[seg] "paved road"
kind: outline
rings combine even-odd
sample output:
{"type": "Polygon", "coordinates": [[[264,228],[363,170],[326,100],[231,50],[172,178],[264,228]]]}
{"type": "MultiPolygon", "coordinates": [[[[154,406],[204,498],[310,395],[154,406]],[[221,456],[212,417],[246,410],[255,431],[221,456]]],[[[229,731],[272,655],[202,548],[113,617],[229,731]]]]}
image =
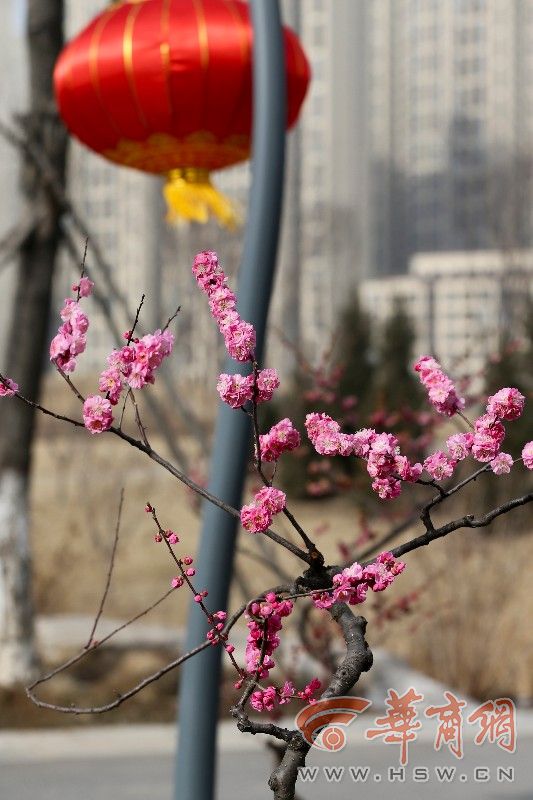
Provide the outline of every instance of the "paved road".
{"type": "MultiPolygon", "coordinates": [[[[87,731],[14,734],[0,733],[0,800],[170,800],[172,793],[172,753],[174,744],[172,728],[167,726],[135,726],[127,729],[93,728],[87,731]]],[[[510,756],[495,745],[475,746],[471,740],[465,741],[465,758],[459,762],[441,752],[435,752],[428,737],[411,745],[409,765],[403,783],[397,775],[393,782],[388,775],[389,768],[398,769],[397,746],[375,742],[349,747],[337,755],[316,753],[309,761],[310,766],[317,769],[315,779],[300,784],[301,795],[307,800],[323,800],[327,797],[337,800],[350,800],[362,796],[367,800],[412,800],[416,798],[442,800],[533,800],[533,734],[529,729],[520,737],[520,725],[517,752],[510,756]],[[439,767],[441,778],[445,766],[457,768],[452,781],[439,781],[435,770],[439,767]],[[427,781],[415,781],[413,769],[422,764],[427,771],[427,781]],[[354,767],[363,769],[358,782],[354,780],[354,767]],[[476,782],[476,771],[485,768],[477,777],[490,779],[476,782]],[[365,783],[361,779],[366,767],[370,769],[365,783]],[[514,769],[513,780],[509,780],[509,767],[514,769]],[[498,768],[505,768],[505,773],[498,774],[498,768]]],[[[230,728],[223,730],[218,800],[257,800],[270,797],[265,781],[271,768],[270,758],[251,736],[239,750],[239,739],[230,728]]]]}

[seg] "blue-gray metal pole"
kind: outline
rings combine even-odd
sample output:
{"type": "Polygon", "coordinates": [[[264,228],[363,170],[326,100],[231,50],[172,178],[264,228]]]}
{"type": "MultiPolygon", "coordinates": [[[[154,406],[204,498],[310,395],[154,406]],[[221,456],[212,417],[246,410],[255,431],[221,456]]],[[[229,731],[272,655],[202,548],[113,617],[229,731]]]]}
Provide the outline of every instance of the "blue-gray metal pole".
{"type": "MultiPolygon", "coordinates": [[[[273,282],[279,232],[282,199],[286,113],[286,83],[283,38],[278,0],[250,0],[254,36],[253,49],[253,168],[248,217],[238,285],[238,311],[244,319],[253,323],[257,334],[256,358],[261,360],[268,311],[273,282]]],[[[214,797],[215,777],[216,733],[221,672],[221,649],[214,646],[185,663],[181,672],[179,703],[179,739],[175,778],[175,800],[210,800],[214,797]]],[[[237,525],[234,519],[208,503],[203,506],[202,529],[197,561],[196,586],[209,588],[208,605],[213,610],[226,609],[232,573],[237,525]]],[[[240,507],[250,445],[249,418],[221,404],[218,412],[209,486],[211,492],[235,507],[240,507]]],[[[196,604],[191,604],[185,649],[189,650],[205,640],[207,625],[196,604]]],[[[237,362],[231,361],[225,368],[227,372],[236,372],[237,362]]]]}

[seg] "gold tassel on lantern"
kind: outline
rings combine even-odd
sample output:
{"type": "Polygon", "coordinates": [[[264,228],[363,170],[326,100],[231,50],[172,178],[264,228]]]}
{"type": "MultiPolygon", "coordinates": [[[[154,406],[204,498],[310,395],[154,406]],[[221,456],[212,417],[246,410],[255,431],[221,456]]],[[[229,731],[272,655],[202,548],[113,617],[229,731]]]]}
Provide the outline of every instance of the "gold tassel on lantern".
{"type": "Polygon", "coordinates": [[[228,197],[214,187],[211,182],[208,170],[193,168],[171,170],[168,174],[167,181],[164,187],[164,194],[167,205],[167,221],[176,222],[180,219],[184,219],[201,223],[206,223],[212,214],[222,226],[234,231],[242,221],[235,205],[228,197]]]}

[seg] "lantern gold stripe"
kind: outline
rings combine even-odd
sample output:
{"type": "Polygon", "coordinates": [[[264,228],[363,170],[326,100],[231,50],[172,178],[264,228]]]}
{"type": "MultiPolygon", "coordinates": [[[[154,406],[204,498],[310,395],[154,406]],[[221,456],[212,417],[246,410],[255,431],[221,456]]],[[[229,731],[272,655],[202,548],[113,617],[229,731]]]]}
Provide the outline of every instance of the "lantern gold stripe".
{"type": "Polygon", "coordinates": [[[143,6],[140,2],[132,6],[127,15],[125,23],[122,47],[124,67],[131,95],[134,102],[139,119],[143,126],[148,129],[147,121],[140,105],[135,84],[133,68],[133,30],[136,18],[143,6]]]}
{"type": "Polygon", "coordinates": [[[240,36],[240,44],[242,60],[243,65],[246,65],[249,54],[249,49],[247,31],[244,21],[235,4],[235,0],[225,0],[228,10],[236,21],[240,36]]]}
{"type": "Polygon", "coordinates": [[[198,22],[198,38],[200,50],[200,62],[204,71],[206,71],[209,65],[209,48],[207,32],[207,25],[205,16],[205,12],[203,4],[203,0],[193,0],[198,22]]]}
{"type": "Polygon", "coordinates": [[[160,45],[160,49],[167,96],[170,114],[173,121],[175,117],[175,111],[173,103],[170,82],[170,10],[171,0],[164,0],[161,13],[161,35],[162,41],[160,45]]]}
{"type": "Polygon", "coordinates": [[[99,54],[100,42],[103,31],[107,23],[116,12],[116,7],[111,7],[99,20],[93,31],[89,48],[89,65],[91,81],[92,86],[100,106],[108,121],[112,128],[118,136],[121,136],[121,132],[105,106],[101,92],[99,72],[99,54]]]}

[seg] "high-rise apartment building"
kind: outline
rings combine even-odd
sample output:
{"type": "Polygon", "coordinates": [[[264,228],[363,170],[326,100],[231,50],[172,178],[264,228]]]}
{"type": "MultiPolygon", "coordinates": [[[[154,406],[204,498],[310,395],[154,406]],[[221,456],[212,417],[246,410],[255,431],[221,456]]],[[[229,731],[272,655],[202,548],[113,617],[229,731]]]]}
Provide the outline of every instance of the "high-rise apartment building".
{"type": "Polygon", "coordinates": [[[368,0],[367,9],[368,114],[371,224],[369,233],[371,275],[405,272],[410,254],[423,251],[501,249],[532,245],[533,155],[533,0],[368,0]]]}
{"type": "Polygon", "coordinates": [[[375,323],[383,324],[393,312],[395,304],[399,301],[412,320],[415,334],[414,356],[431,353],[437,356],[448,370],[471,376],[482,375],[489,357],[499,353],[511,340],[520,345],[525,340],[525,329],[533,298],[533,250],[517,250],[510,252],[477,250],[418,254],[411,257],[407,274],[368,279],[361,283],[361,302],[375,323]]]}

